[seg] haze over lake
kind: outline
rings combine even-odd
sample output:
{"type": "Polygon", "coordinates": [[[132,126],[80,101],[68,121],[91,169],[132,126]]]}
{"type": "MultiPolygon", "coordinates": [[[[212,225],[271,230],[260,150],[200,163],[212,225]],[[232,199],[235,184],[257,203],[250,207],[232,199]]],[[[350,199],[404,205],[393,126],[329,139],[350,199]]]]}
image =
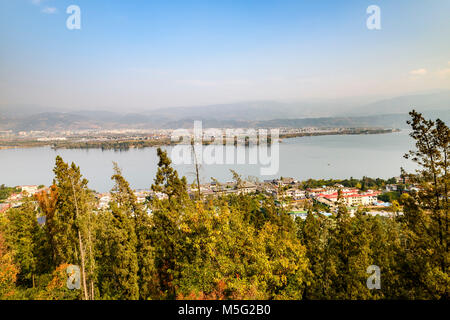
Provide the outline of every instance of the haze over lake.
{"type": "MultiPolygon", "coordinates": [[[[388,178],[400,175],[400,166],[411,171],[416,167],[412,162],[403,158],[404,154],[413,147],[413,142],[406,131],[386,134],[360,135],[339,135],[304,137],[285,139],[280,145],[280,168],[277,175],[269,176],[260,176],[260,165],[201,165],[201,183],[210,182],[210,176],[223,182],[231,180],[230,168],[236,171],[244,177],[254,176],[262,180],[283,176],[304,180],[310,178],[360,178],[364,176],[376,178],[388,178]]],[[[75,162],[81,169],[82,174],[89,180],[89,187],[99,192],[109,191],[112,186],[112,161],[117,162],[122,169],[124,175],[134,189],[148,189],[152,183],[156,173],[158,160],[155,148],[135,149],[120,151],[93,149],[69,149],[53,150],[49,147],[0,150],[0,184],[11,186],[29,184],[37,184],[51,185],[55,158],[58,154],[67,162],[75,162]]],[[[193,181],[194,165],[175,165],[181,175],[187,176],[189,182],[193,181]]],[[[170,153],[172,147],[165,147],[170,153]]]]}

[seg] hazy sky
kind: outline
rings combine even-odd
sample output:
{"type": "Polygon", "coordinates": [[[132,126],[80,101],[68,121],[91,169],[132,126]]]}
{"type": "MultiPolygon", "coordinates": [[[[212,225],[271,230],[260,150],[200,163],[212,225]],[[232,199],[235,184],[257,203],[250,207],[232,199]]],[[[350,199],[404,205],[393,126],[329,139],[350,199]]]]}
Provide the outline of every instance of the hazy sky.
{"type": "Polygon", "coordinates": [[[251,100],[292,100],[362,96],[389,96],[439,89],[450,89],[450,1],[377,0],[365,1],[325,1],[235,0],[182,1],[54,0],[0,0],[0,104],[33,104],[52,107],[112,109],[134,109],[207,104],[251,100]],[[381,30],[368,30],[366,26],[366,8],[373,3],[381,8],[381,30]],[[76,3],[81,9],[81,30],[66,29],[66,7],[76,3]]]}

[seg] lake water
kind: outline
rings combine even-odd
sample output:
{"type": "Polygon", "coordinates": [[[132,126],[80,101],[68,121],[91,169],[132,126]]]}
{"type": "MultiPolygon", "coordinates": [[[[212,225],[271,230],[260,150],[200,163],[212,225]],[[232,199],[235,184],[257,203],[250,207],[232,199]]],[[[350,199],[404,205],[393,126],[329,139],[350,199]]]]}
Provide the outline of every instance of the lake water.
{"type": "MultiPolygon", "coordinates": [[[[362,176],[388,178],[400,175],[400,166],[410,171],[414,170],[415,166],[412,162],[403,158],[403,154],[413,147],[413,142],[406,131],[386,134],[314,136],[285,139],[279,146],[280,163],[278,174],[267,176],[260,176],[260,166],[248,164],[216,165],[201,165],[201,183],[211,181],[210,176],[222,181],[231,181],[230,168],[236,171],[244,177],[255,176],[261,180],[284,176],[302,180],[310,178],[361,178],[362,176]]],[[[100,192],[111,190],[112,161],[117,162],[122,169],[124,175],[134,189],[148,189],[152,183],[156,173],[158,160],[155,148],[135,149],[120,151],[93,149],[83,150],[77,149],[63,150],[53,150],[47,146],[39,148],[15,149],[0,150],[0,184],[11,186],[29,184],[37,185],[42,184],[47,185],[51,184],[55,158],[58,154],[67,162],[75,162],[81,169],[82,174],[88,179],[90,188],[100,192]]],[[[190,165],[176,165],[175,168],[191,182],[194,178],[194,167],[190,165]]],[[[171,147],[166,147],[170,155],[171,147]]]]}

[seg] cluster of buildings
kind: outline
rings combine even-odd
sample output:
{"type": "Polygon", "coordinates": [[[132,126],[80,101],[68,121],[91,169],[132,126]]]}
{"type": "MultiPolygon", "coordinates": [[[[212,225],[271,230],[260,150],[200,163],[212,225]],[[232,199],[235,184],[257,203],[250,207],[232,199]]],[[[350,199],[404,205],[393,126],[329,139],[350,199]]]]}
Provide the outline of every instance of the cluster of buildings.
{"type": "MultiPolygon", "coordinates": [[[[155,193],[151,191],[145,190],[135,190],[134,193],[138,203],[145,203],[147,199],[148,199],[153,196],[157,196],[160,199],[167,198],[167,195],[160,193],[155,193]]],[[[97,208],[99,209],[103,209],[108,207],[110,202],[111,202],[112,198],[111,194],[108,192],[104,193],[100,193],[96,194],[96,197],[98,201],[98,205],[97,208]]]]}
{"type": "Polygon", "coordinates": [[[35,194],[44,190],[46,190],[46,188],[42,186],[32,185],[24,185],[20,186],[17,186],[16,189],[20,191],[16,193],[12,193],[3,203],[0,203],[0,213],[1,213],[5,211],[10,208],[18,207],[22,205],[22,201],[24,197],[29,196],[35,195],[35,194]]]}
{"type": "Polygon", "coordinates": [[[381,191],[369,190],[365,192],[361,192],[359,189],[353,188],[322,188],[320,189],[312,189],[308,190],[309,195],[317,201],[328,206],[332,207],[340,203],[347,206],[351,207],[358,206],[376,206],[378,203],[378,196],[382,193],[381,191]]]}
{"type": "MultiPolygon", "coordinates": [[[[330,187],[313,188],[303,189],[301,182],[291,178],[282,178],[271,180],[266,180],[263,182],[256,182],[242,181],[239,186],[234,182],[228,182],[223,184],[211,183],[201,185],[200,191],[203,196],[213,195],[261,193],[274,198],[279,204],[289,199],[291,203],[310,201],[315,201],[323,204],[329,207],[334,207],[341,204],[351,207],[365,206],[364,207],[387,205],[377,200],[382,191],[374,190],[362,191],[356,188],[347,188],[340,184],[330,187]]],[[[193,196],[198,192],[197,188],[190,188],[189,193],[193,196]]]]}
{"type": "MultiPolygon", "coordinates": [[[[384,192],[397,191],[397,184],[392,184],[386,185],[383,191],[375,190],[362,191],[356,188],[348,188],[338,184],[331,186],[325,186],[318,188],[304,188],[301,182],[289,177],[282,177],[278,179],[259,181],[246,181],[246,180],[221,183],[215,182],[200,185],[200,192],[203,197],[213,197],[231,194],[246,194],[259,193],[275,199],[276,204],[280,206],[289,207],[290,212],[293,217],[298,217],[305,218],[307,214],[306,207],[314,203],[318,203],[328,207],[330,212],[335,211],[339,205],[343,205],[349,208],[350,212],[355,211],[359,207],[366,207],[373,214],[387,215],[391,214],[389,210],[386,211],[382,208],[390,207],[391,203],[379,201],[378,196],[384,192]]],[[[34,185],[23,185],[15,188],[21,191],[11,194],[7,200],[0,204],[0,213],[12,207],[21,206],[23,197],[35,194],[47,188],[34,185]]],[[[166,194],[149,190],[135,190],[134,193],[138,203],[144,203],[148,200],[153,198],[164,199],[168,198],[166,194]]],[[[108,192],[96,194],[98,209],[108,208],[112,198],[111,194],[108,192]]],[[[188,194],[193,198],[197,196],[199,191],[196,186],[188,186],[188,194]]],[[[331,214],[326,212],[320,212],[326,215],[331,214]]]]}
{"type": "Polygon", "coordinates": [[[45,130],[38,130],[14,132],[10,130],[6,131],[0,131],[0,139],[10,142],[31,142],[35,141],[44,143],[57,142],[91,142],[95,141],[108,142],[112,142],[119,141],[124,139],[129,140],[158,140],[170,138],[170,135],[173,130],[169,129],[136,129],[119,128],[115,129],[96,129],[74,130],[53,130],[49,131],[45,130]]]}

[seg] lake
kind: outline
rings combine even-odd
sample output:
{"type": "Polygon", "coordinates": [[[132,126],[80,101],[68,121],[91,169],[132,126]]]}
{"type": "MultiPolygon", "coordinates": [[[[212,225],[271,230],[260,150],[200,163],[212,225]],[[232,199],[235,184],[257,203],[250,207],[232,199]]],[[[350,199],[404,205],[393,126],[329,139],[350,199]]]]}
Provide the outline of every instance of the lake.
{"type": "MultiPolygon", "coordinates": [[[[403,154],[413,147],[413,142],[406,131],[385,134],[359,135],[338,135],[303,137],[284,139],[279,146],[280,164],[278,174],[267,176],[260,176],[260,165],[253,164],[201,165],[201,183],[210,182],[210,176],[223,182],[231,180],[230,168],[236,171],[244,177],[255,176],[261,180],[279,177],[291,177],[301,180],[312,178],[359,178],[363,176],[387,178],[400,175],[400,166],[411,172],[416,167],[412,162],[403,158],[403,154]]],[[[51,185],[55,158],[58,154],[67,162],[75,162],[81,169],[82,174],[88,179],[90,188],[100,192],[111,190],[112,161],[117,162],[122,169],[124,175],[134,189],[148,189],[152,183],[156,173],[158,160],[155,148],[135,149],[120,151],[93,149],[69,149],[53,150],[48,146],[38,148],[12,149],[0,150],[0,184],[11,186],[31,184],[36,185],[51,185]]],[[[194,165],[174,165],[180,174],[186,176],[190,182],[194,179],[194,165]]],[[[165,147],[170,154],[172,147],[165,147]]]]}

